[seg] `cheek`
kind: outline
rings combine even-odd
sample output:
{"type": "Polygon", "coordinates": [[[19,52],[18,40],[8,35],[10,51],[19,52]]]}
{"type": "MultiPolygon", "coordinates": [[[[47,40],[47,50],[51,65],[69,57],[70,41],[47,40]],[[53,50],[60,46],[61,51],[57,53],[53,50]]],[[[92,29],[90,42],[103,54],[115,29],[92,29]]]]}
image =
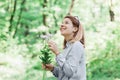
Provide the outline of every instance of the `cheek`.
{"type": "Polygon", "coordinates": [[[68,34],[72,34],[73,32],[73,28],[69,26],[66,30],[67,35],[68,34]]]}
{"type": "Polygon", "coordinates": [[[69,32],[73,32],[74,29],[73,26],[70,25],[68,28],[69,32]]]}

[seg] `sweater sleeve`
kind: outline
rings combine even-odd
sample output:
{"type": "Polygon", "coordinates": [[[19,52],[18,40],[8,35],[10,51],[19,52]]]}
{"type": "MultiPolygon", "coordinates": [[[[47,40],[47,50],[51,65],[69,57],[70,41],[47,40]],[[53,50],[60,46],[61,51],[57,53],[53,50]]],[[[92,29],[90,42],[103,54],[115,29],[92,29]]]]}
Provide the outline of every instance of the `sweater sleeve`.
{"type": "Polygon", "coordinates": [[[55,77],[58,77],[59,69],[59,67],[55,66],[53,70],[54,71],[51,71],[55,77]]]}
{"type": "Polygon", "coordinates": [[[77,71],[77,67],[79,66],[79,63],[81,59],[81,57],[84,52],[84,48],[83,48],[81,43],[79,42],[75,42],[72,46],[72,48],[70,52],[68,54],[70,55],[67,55],[67,60],[64,56],[64,55],[59,54],[56,58],[57,64],[62,68],[65,75],[69,77],[71,77],[73,74],[74,73],[77,71]]]}

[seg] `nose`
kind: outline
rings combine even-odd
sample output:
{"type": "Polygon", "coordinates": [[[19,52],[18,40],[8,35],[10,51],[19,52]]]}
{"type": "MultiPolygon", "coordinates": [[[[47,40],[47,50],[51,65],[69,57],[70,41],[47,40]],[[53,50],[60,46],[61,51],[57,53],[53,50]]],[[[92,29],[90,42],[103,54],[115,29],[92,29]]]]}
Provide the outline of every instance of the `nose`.
{"type": "Polygon", "coordinates": [[[62,25],[61,23],[60,27],[64,27],[63,23],[62,25]]]}

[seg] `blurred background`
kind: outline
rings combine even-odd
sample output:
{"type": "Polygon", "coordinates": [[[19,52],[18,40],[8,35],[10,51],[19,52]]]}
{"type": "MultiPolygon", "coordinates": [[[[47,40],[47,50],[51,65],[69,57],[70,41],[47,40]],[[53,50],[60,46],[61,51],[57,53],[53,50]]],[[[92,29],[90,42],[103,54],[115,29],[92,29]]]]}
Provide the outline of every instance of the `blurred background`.
{"type": "MultiPolygon", "coordinates": [[[[118,0],[0,0],[0,80],[42,80],[43,70],[41,67],[41,62],[39,58],[40,54],[41,55],[40,51],[42,48],[44,44],[43,43],[44,40],[52,40],[56,42],[59,47],[60,50],[62,50],[63,38],[60,34],[59,28],[62,21],[64,17],[68,14],[70,14],[74,16],[79,16],[80,21],[84,28],[85,32],[86,45],[85,49],[86,55],[87,77],[87,80],[120,80],[120,1],[118,0]]],[[[52,74],[51,72],[47,71],[47,80],[57,80],[52,74]]],[[[52,59],[53,65],[55,62],[54,55],[52,55],[52,59]]]]}

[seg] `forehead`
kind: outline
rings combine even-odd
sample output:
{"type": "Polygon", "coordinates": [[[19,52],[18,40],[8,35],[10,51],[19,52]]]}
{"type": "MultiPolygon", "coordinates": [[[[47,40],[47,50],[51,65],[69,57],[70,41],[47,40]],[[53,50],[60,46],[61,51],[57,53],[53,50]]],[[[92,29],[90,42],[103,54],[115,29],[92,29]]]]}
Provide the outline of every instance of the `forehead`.
{"type": "Polygon", "coordinates": [[[73,22],[68,18],[64,18],[63,22],[69,21],[67,22],[73,22]]]}

